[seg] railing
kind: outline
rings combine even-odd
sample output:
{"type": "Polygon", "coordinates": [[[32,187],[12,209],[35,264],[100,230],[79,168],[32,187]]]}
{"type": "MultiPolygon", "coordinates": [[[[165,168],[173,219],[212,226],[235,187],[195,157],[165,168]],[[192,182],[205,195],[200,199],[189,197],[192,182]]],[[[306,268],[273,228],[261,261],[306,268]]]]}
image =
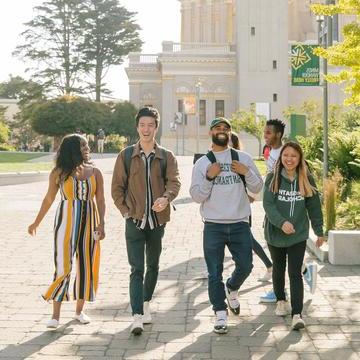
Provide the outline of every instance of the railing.
{"type": "Polygon", "coordinates": [[[172,53],[181,52],[197,52],[201,53],[204,52],[219,53],[223,54],[230,53],[235,51],[235,45],[230,44],[226,43],[177,43],[169,41],[163,41],[162,46],[163,52],[174,52],[172,53]]]}
{"type": "Polygon", "coordinates": [[[157,65],[158,61],[158,55],[150,54],[134,53],[130,53],[129,56],[129,66],[132,67],[140,65],[143,66],[152,66],[157,65]]]}

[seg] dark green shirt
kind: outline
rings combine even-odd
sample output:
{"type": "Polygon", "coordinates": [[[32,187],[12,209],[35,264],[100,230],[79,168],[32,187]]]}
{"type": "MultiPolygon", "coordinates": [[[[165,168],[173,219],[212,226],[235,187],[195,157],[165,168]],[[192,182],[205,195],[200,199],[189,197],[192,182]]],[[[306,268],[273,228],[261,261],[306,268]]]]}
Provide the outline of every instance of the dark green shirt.
{"type": "MultiPolygon", "coordinates": [[[[274,175],[273,173],[268,174],[265,182],[263,204],[266,215],[265,218],[265,238],[268,243],[276,247],[288,247],[308,239],[309,235],[309,218],[315,234],[318,236],[323,236],[323,219],[320,200],[318,191],[312,197],[306,197],[302,196],[299,190],[297,175],[293,181],[288,178],[285,171],[282,171],[279,189],[278,193],[273,193],[269,188],[271,182],[274,175]],[[285,234],[281,229],[285,221],[289,221],[295,227],[295,233],[290,235],[285,234]]],[[[315,183],[313,177],[309,174],[309,181],[315,188],[315,183]]]]}

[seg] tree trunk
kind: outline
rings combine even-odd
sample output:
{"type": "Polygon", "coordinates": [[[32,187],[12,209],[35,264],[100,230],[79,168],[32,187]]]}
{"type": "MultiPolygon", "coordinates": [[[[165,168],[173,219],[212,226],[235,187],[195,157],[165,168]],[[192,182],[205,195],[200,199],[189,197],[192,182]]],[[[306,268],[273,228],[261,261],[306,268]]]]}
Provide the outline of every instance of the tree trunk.
{"type": "Polygon", "coordinates": [[[64,4],[63,11],[63,41],[64,51],[63,56],[64,56],[65,78],[65,84],[64,91],[67,95],[71,93],[70,78],[70,35],[69,30],[68,15],[67,11],[66,4],[64,4]]]}
{"type": "Polygon", "coordinates": [[[261,159],[262,153],[262,149],[261,138],[258,138],[259,149],[258,158],[261,159]]]}
{"type": "Polygon", "coordinates": [[[95,83],[95,92],[96,96],[95,100],[96,102],[100,102],[101,100],[101,83],[102,71],[101,66],[97,64],[96,66],[95,83]]]}

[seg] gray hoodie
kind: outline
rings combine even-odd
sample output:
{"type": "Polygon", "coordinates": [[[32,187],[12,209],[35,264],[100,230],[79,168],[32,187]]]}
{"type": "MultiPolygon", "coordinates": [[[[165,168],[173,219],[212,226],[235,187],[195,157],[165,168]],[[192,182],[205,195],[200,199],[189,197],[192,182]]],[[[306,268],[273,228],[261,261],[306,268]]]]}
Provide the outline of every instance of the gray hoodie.
{"type": "MultiPolygon", "coordinates": [[[[233,223],[243,221],[247,221],[251,211],[249,201],[242,181],[239,175],[231,171],[231,153],[229,148],[223,151],[213,153],[221,167],[221,173],[212,181],[206,180],[206,172],[211,163],[206,156],[201,157],[195,164],[193,168],[190,195],[194,201],[201,204],[200,213],[205,221],[217,223],[233,223]]],[[[248,153],[238,151],[239,157],[239,161],[248,167],[249,171],[245,176],[247,188],[253,193],[257,193],[261,191],[263,184],[262,178],[251,157],[248,153]]]]}

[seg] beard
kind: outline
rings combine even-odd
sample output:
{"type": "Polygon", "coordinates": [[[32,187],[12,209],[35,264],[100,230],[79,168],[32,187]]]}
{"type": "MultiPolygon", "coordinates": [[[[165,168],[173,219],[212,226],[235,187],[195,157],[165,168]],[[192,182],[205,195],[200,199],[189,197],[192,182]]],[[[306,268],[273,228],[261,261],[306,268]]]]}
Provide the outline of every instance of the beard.
{"type": "Polygon", "coordinates": [[[212,135],[212,141],[215,145],[222,146],[227,146],[229,142],[229,138],[228,134],[224,133],[219,133],[221,134],[212,135]],[[221,135],[224,137],[219,137],[221,135]]]}

